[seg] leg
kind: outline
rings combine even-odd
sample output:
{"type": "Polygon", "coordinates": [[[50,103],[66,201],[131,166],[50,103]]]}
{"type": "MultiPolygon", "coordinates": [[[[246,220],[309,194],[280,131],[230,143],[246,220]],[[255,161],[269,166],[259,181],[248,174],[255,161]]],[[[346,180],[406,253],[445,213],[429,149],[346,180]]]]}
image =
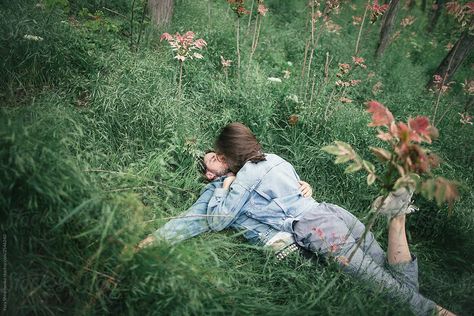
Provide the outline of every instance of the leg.
{"type": "Polygon", "coordinates": [[[389,264],[392,265],[411,261],[412,258],[410,253],[406,236],[405,227],[405,215],[401,215],[395,217],[391,219],[389,225],[388,242],[387,259],[389,264]]]}
{"type": "MultiPolygon", "coordinates": [[[[381,288],[387,292],[388,296],[394,299],[400,299],[403,301],[408,303],[415,315],[432,315],[438,306],[435,303],[422,295],[411,286],[404,282],[402,282],[385,269],[375,264],[366,257],[359,247],[349,263],[341,261],[340,263],[344,271],[352,276],[365,282],[373,289],[381,288]]],[[[352,245],[348,244],[340,250],[340,255],[347,257],[354,250],[355,242],[352,245]]]]}
{"type": "MultiPolygon", "coordinates": [[[[411,255],[408,246],[405,230],[405,215],[401,215],[393,218],[390,222],[389,229],[388,253],[386,257],[384,252],[374,237],[373,233],[369,232],[366,234],[365,239],[361,245],[362,252],[369,254],[379,266],[385,266],[386,260],[388,261],[389,267],[394,277],[410,286],[418,292],[418,269],[416,257],[411,255]]],[[[364,232],[365,227],[356,217],[346,210],[336,205],[328,204],[330,210],[332,210],[338,217],[342,219],[351,232],[351,234],[357,242],[364,232]]]]}
{"type": "Polygon", "coordinates": [[[350,230],[342,220],[332,211],[328,210],[327,205],[322,205],[319,208],[303,217],[295,224],[294,229],[296,240],[303,247],[313,252],[328,256],[334,256],[341,259],[340,263],[344,271],[359,279],[366,281],[373,288],[383,288],[391,297],[401,299],[409,304],[413,311],[418,315],[431,315],[436,307],[435,303],[427,299],[420,294],[409,285],[402,282],[394,277],[391,273],[375,262],[372,257],[368,255],[358,247],[350,263],[345,264],[343,258],[347,258],[356,246],[356,240],[351,234],[350,230]],[[341,239],[337,236],[346,236],[347,238],[341,239]]]}
{"type": "MultiPolygon", "coordinates": [[[[325,203],[328,209],[332,211],[336,216],[344,222],[349,231],[351,236],[357,241],[361,238],[365,230],[365,225],[356,217],[351,213],[345,209],[334,204],[325,203]]],[[[375,262],[381,266],[384,266],[386,262],[386,256],[384,251],[376,240],[372,232],[368,232],[365,237],[365,239],[360,246],[364,253],[368,254],[375,262]]]]}
{"type": "MultiPolygon", "coordinates": [[[[405,225],[406,217],[404,214],[395,217],[390,220],[389,227],[388,246],[387,259],[393,270],[397,271],[406,282],[413,285],[418,291],[418,276],[416,258],[410,254],[406,236],[405,225]]],[[[446,316],[455,315],[451,312],[438,305],[435,307],[439,315],[446,316]]]]}

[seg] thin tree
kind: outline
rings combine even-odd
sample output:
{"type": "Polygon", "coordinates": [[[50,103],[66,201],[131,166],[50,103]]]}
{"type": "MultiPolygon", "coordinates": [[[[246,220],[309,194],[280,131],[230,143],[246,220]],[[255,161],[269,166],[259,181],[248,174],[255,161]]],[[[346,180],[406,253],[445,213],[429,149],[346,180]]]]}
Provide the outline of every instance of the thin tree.
{"type": "Polygon", "coordinates": [[[375,56],[378,57],[382,56],[385,50],[388,46],[390,40],[390,36],[393,28],[395,19],[398,12],[399,6],[399,0],[392,0],[389,5],[389,7],[383,18],[381,29],[379,42],[376,51],[375,56]]]}
{"type": "MultiPolygon", "coordinates": [[[[468,30],[474,28],[474,19],[471,19],[470,24],[463,32],[461,36],[442,61],[435,71],[434,74],[441,76],[443,78],[443,82],[450,82],[456,71],[462,63],[471,52],[474,46],[474,35],[468,30]]],[[[428,88],[432,87],[434,84],[432,80],[429,81],[427,85],[428,88]]]]}
{"type": "MultiPolygon", "coordinates": [[[[442,77],[442,86],[446,82],[450,82],[456,71],[471,52],[474,46],[474,11],[470,3],[462,5],[458,2],[454,1],[447,4],[446,9],[447,13],[453,16],[460,26],[461,36],[442,61],[433,74],[442,77]]],[[[435,83],[431,80],[427,85],[428,89],[434,87],[435,83]]]]}
{"type": "Polygon", "coordinates": [[[430,34],[434,29],[441,14],[442,10],[444,6],[445,1],[443,0],[436,0],[436,2],[431,13],[430,19],[429,22],[427,29],[427,30],[430,34]]]}
{"type": "Polygon", "coordinates": [[[170,23],[172,17],[174,5],[173,0],[149,0],[148,3],[151,16],[153,24],[158,27],[166,25],[170,23]]]}

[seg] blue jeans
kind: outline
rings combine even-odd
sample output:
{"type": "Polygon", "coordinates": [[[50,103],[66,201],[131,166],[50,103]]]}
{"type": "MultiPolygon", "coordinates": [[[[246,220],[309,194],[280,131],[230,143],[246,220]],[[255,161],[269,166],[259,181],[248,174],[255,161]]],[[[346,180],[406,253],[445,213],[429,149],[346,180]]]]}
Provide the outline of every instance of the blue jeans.
{"type": "Polygon", "coordinates": [[[417,259],[412,254],[412,261],[393,265],[388,264],[385,253],[371,232],[367,233],[365,239],[357,250],[356,244],[363,234],[365,227],[356,217],[346,210],[336,205],[327,203],[320,203],[316,208],[304,213],[293,226],[296,241],[300,246],[325,257],[334,257],[345,272],[375,288],[383,288],[390,297],[400,299],[409,304],[413,312],[417,315],[434,315],[436,304],[419,293],[417,259]],[[350,262],[346,260],[355,249],[355,253],[350,262]]]}

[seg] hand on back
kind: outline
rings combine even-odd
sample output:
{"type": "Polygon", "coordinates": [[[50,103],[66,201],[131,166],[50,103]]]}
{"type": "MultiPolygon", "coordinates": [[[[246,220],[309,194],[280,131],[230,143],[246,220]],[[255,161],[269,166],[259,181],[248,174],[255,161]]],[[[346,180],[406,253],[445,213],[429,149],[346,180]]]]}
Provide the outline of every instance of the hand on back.
{"type": "Polygon", "coordinates": [[[312,196],[312,189],[308,182],[303,181],[299,181],[300,186],[300,190],[303,196],[303,197],[307,198],[312,196]]]}

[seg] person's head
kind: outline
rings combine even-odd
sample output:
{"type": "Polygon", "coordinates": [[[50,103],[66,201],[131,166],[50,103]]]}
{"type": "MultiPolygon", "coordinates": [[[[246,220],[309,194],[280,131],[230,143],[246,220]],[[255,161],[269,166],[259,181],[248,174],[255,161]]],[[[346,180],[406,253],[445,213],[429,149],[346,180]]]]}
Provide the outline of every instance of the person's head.
{"type": "Polygon", "coordinates": [[[257,162],[265,160],[265,157],[262,151],[262,148],[255,136],[248,127],[241,123],[231,123],[224,127],[216,138],[215,145],[215,150],[217,155],[223,155],[228,166],[232,172],[237,173],[247,161],[257,162]]]}
{"type": "Polygon", "coordinates": [[[218,155],[213,151],[207,151],[203,157],[200,163],[201,172],[207,181],[211,181],[223,175],[227,174],[229,168],[223,156],[224,155],[218,155]]]}

